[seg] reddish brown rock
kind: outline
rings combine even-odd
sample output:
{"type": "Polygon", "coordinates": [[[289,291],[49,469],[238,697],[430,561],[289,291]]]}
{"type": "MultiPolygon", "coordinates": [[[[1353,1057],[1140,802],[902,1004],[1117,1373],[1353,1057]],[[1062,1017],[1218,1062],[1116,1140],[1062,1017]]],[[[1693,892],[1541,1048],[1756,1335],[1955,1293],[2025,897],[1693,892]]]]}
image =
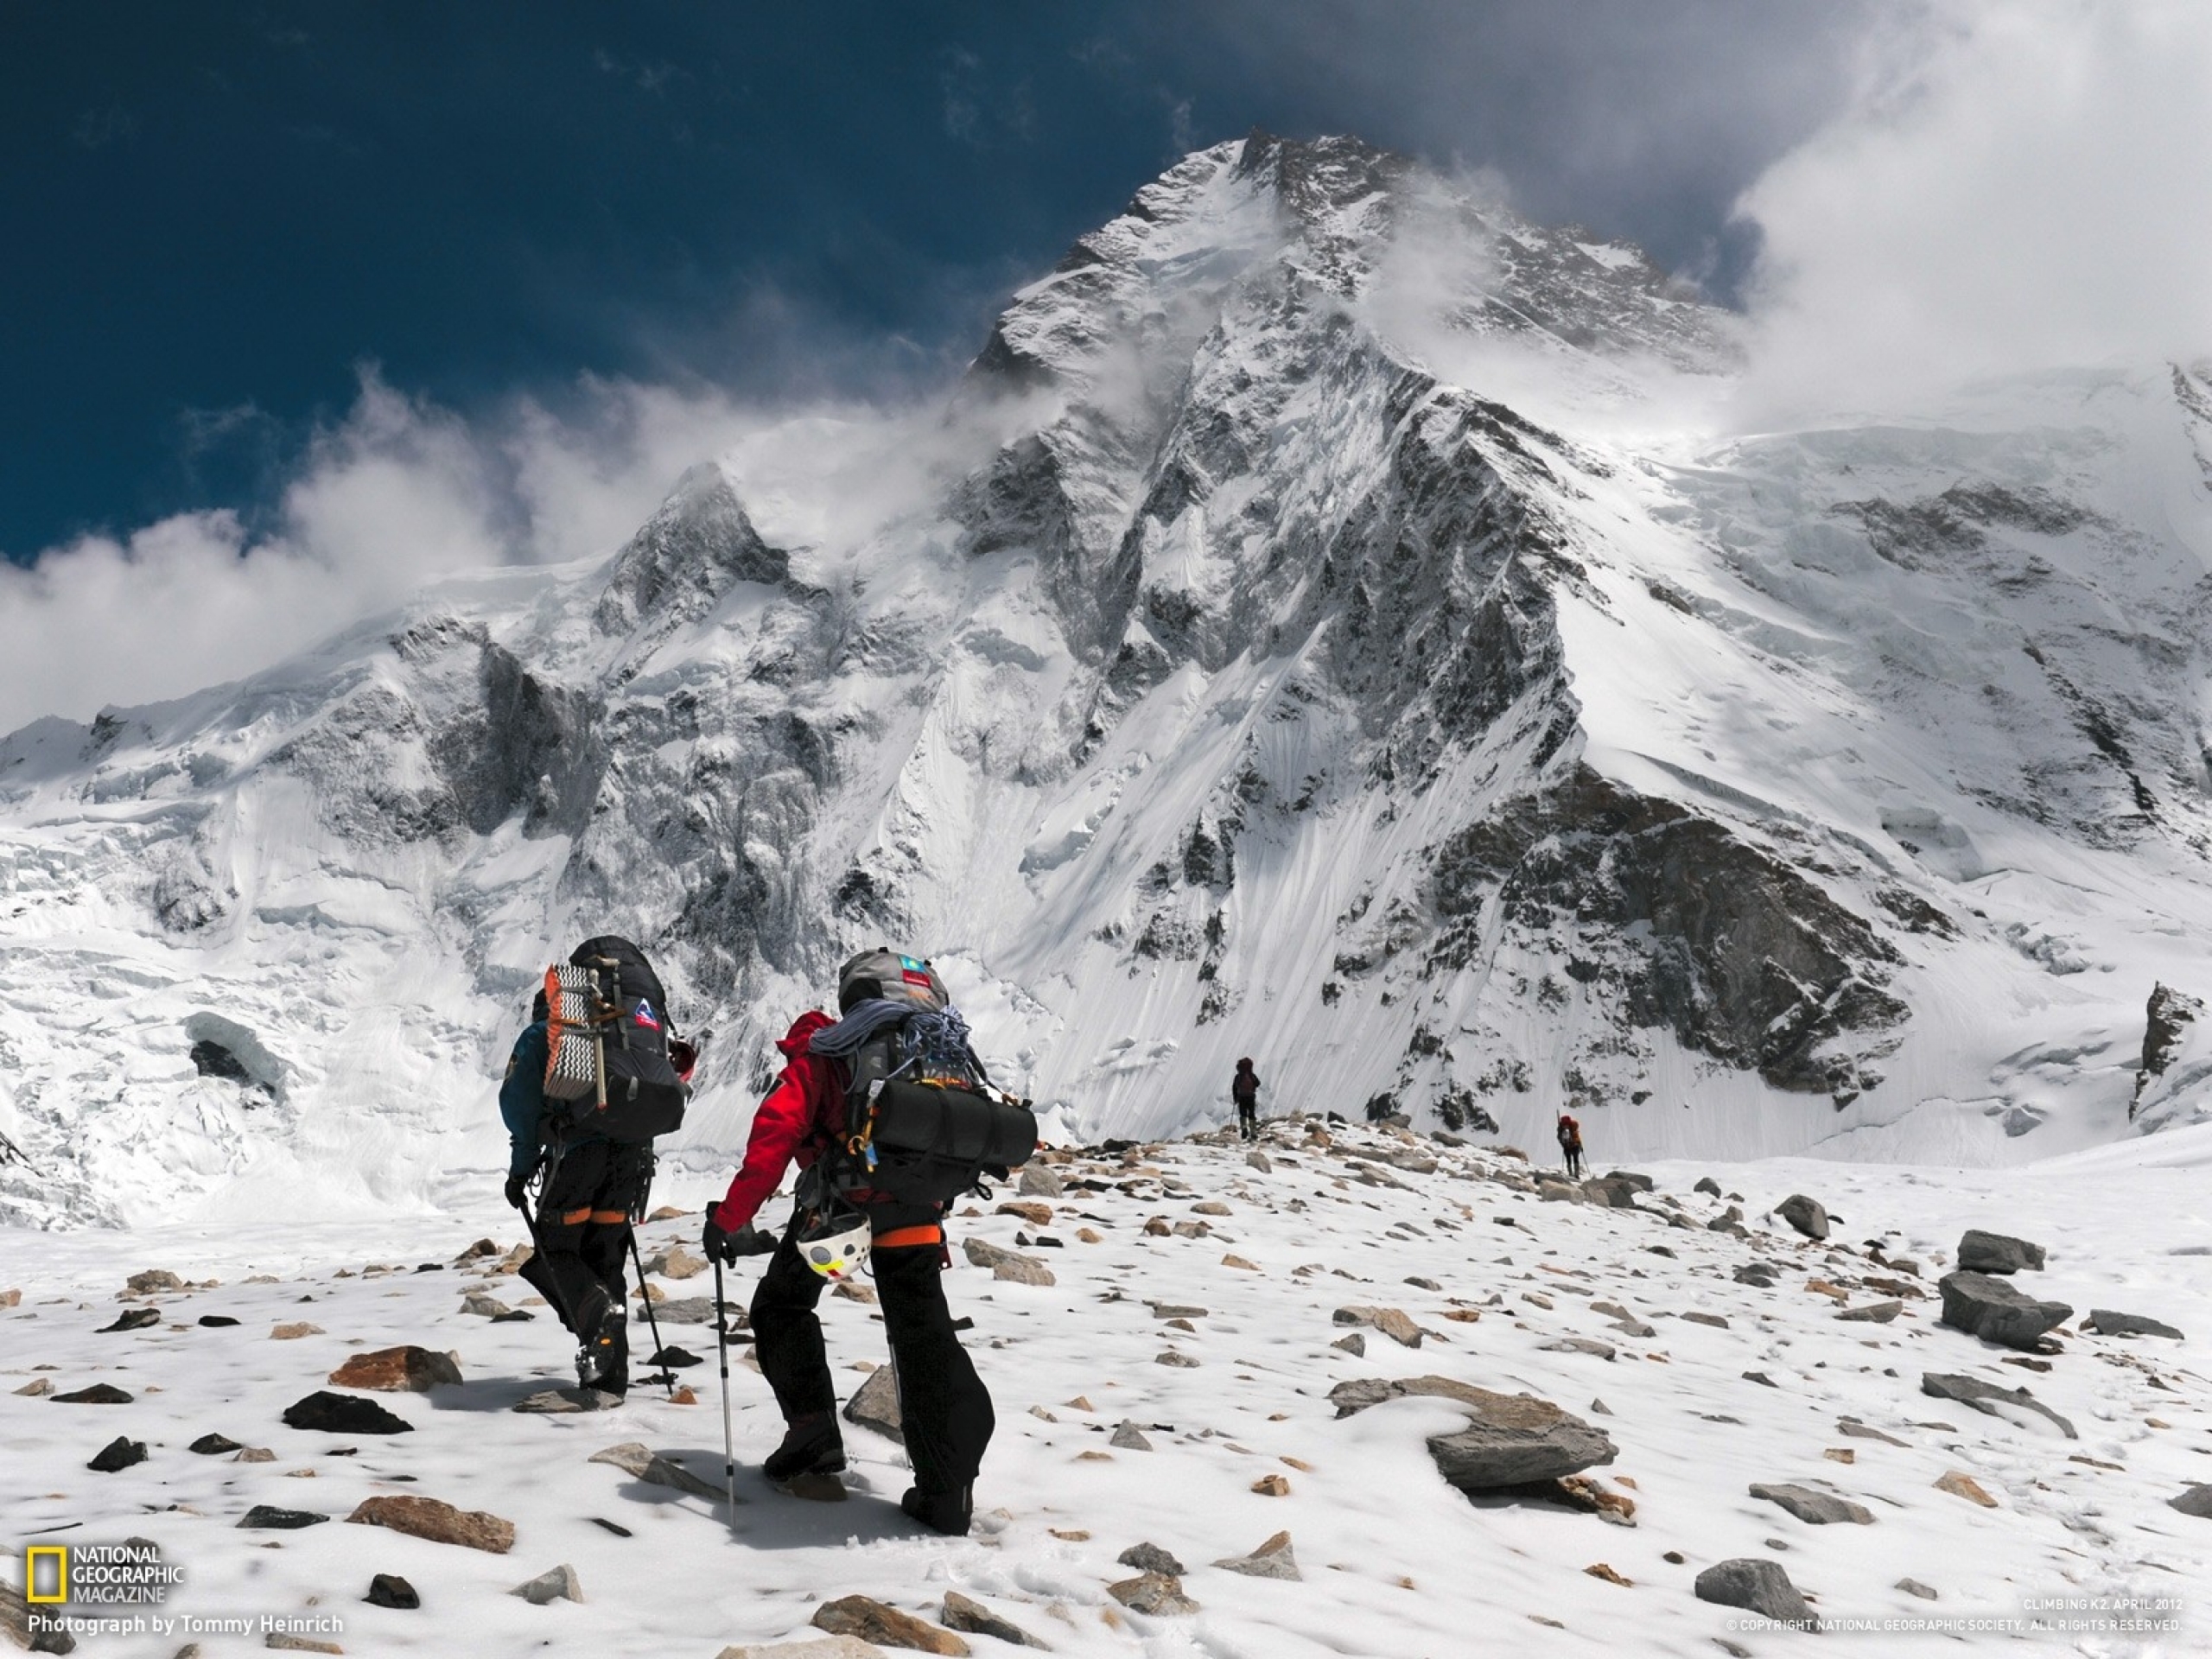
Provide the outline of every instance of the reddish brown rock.
{"type": "Polygon", "coordinates": [[[410,1496],[378,1496],[364,1500],[346,1519],[349,1522],[374,1525],[430,1541],[504,1554],[512,1548],[516,1535],[514,1523],[485,1511],[464,1511],[437,1499],[410,1496]]]}
{"type": "Polygon", "coordinates": [[[1967,1499],[1980,1506],[1993,1508],[1999,1507],[1997,1500],[1967,1473],[1957,1471],[1948,1471],[1934,1483],[1936,1489],[1967,1499]]]}
{"type": "Polygon", "coordinates": [[[864,1596],[851,1595],[823,1604],[816,1610],[810,1623],[831,1635],[851,1637],[865,1642],[935,1654],[965,1656],[971,1651],[968,1644],[955,1634],[864,1596]]]}
{"type": "Polygon", "coordinates": [[[1357,1325],[1371,1326],[1405,1346],[1420,1347],[1423,1333],[1417,1325],[1400,1309],[1390,1307],[1354,1306],[1338,1308],[1332,1316],[1333,1322],[1338,1325],[1357,1325]]]}
{"type": "Polygon", "coordinates": [[[452,1357],[410,1344],[355,1354],[329,1375],[327,1381],[336,1386],[391,1392],[424,1392],[439,1384],[460,1385],[463,1379],[452,1357]]]}

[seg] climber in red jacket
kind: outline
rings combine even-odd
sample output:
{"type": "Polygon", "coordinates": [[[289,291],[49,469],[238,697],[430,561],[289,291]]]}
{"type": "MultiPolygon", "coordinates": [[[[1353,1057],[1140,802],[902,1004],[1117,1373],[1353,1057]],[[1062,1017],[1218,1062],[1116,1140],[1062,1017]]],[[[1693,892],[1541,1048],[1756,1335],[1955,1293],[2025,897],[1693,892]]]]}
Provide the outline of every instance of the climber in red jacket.
{"type": "MultiPolygon", "coordinates": [[[[823,1291],[863,1262],[871,1263],[890,1347],[915,1484],[900,1500],[906,1513],[940,1533],[964,1535],[971,1522],[973,1484],[995,1424],[992,1400],[957,1339],[941,1276],[949,1262],[942,1223],[944,1205],[890,1202],[866,1192],[849,1195],[863,1218],[848,1230],[826,1198],[812,1195],[804,1177],[792,1219],[779,1241],[759,1231],[753,1220],[791,1165],[809,1170],[844,1132],[848,1063],[812,1049],[816,1034],[836,1028],[827,1014],[809,1010],[778,1044],[786,1066],[756,1111],[743,1160],[721,1202],[709,1210],[702,1243],[710,1256],[728,1263],[740,1255],[773,1253],[750,1304],[756,1358],[785,1419],[786,1436],[763,1466],[770,1480],[842,1471],[845,1465],[836,1396],[817,1307],[823,1291]]],[[[841,987],[840,1010],[849,1014],[875,995],[868,981],[841,987]]]]}

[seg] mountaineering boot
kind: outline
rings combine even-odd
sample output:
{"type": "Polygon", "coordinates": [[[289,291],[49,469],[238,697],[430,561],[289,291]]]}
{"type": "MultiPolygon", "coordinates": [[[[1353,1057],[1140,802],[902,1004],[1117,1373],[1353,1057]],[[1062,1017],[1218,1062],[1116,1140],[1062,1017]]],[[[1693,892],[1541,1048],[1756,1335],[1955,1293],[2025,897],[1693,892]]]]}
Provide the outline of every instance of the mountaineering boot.
{"type": "Polygon", "coordinates": [[[587,1346],[593,1357],[595,1380],[591,1385],[619,1400],[626,1394],[628,1363],[624,1308],[618,1303],[610,1305],[587,1346]]]}
{"type": "Polygon", "coordinates": [[[625,1306],[598,1286],[580,1300],[575,1327],[582,1343],[575,1359],[579,1386],[612,1394],[619,1398],[626,1392],[628,1363],[625,1306]]]}
{"type": "Polygon", "coordinates": [[[845,1470],[846,1461],[841,1434],[832,1413],[817,1412],[804,1414],[790,1422],[785,1440],[763,1464],[763,1473],[772,1481],[784,1481],[805,1473],[833,1474],[845,1470]]]}
{"type": "Polygon", "coordinates": [[[925,1493],[918,1487],[908,1488],[899,1502],[903,1511],[934,1531],[949,1535],[965,1535],[969,1532],[972,1520],[972,1484],[944,1492],[925,1493]]]}

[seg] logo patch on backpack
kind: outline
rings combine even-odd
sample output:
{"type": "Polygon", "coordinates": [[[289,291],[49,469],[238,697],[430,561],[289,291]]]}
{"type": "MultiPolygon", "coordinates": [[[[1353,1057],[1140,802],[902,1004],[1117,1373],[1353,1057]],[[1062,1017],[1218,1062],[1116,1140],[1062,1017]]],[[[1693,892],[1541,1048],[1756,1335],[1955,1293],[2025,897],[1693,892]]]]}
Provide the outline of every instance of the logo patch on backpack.
{"type": "Polygon", "coordinates": [[[641,1000],[637,1005],[633,1016],[633,1021],[638,1027],[657,1031],[661,1029],[661,1025],[649,1001],[641,1000]]]}

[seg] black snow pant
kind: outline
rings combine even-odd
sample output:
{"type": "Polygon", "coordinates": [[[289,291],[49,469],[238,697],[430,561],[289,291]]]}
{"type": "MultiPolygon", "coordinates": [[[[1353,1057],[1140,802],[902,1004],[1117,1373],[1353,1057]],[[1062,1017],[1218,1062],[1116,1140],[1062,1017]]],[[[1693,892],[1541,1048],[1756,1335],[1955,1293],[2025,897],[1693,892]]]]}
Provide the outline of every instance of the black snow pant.
{"type": "MultiPolygon", "coordinates": [[[[924,1243],[873,1243],[869,1261],[886,1326],[900,1404],[904,1437],[918,1488],[925,1494],[950,1493],[973,1484],[996,1422],[990,1396],[958,1340],[944,1292],[944,1249],[939,1206],[884,1205],[867,1211],[876,1241],[914,1231],[933,1235],[924,1243]]],[[[837,1402],[817,1306],[829,1282],[805,1264],[796,1245],[806,1213],[801,1210],[784,1234],[753,1294],[749,1313],[758,1362],[786,1421],[836,1410],[837,1402]]]]}
{"type": "Polygon", "coordinates": [[[620,1393],[627,1383],[626,1258],[633,1220],[643,1211],[653,1173],[651,1148],[600,1141],[575,1145],[555,1154],[539,1200],[534,1255],[521,1273],[545,1296],[568,1329],[583,1344],[606,1329],[614,1333],[614,1346],[599,1386],[620,1393]]]}
{"type": "Polygon", "coordinates": [[[1581,1179],[1583,1154],[1580,1146],[1577,1144],[1562,1147],[1567,1173],[1571,1179],[1581,1179]]]}
{"type": "Polygon", "coordinates": [[[1243,1140],[1253,1141],[1257,1139],[1256,1119],[1256,1100],[1238,1100],[1236,1103],[1240,1135],[1243,1140]]]}

